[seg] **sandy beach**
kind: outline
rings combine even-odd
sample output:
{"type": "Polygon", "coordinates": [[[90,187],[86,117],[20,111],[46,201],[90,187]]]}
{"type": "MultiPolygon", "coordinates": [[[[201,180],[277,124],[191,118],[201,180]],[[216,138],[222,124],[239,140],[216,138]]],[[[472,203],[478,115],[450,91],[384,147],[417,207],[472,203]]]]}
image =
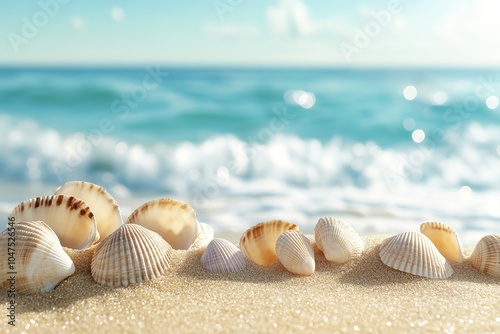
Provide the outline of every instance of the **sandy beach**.
{"type": "Polygon", "coordinates": [[[327,333],[402,333],[443,332],[500,333],[500,280],[481,274],[468,264],[453,264],[454,273],[448,280],[430,280],[392,270],[381,263],[378,256],[379,245],[386,236],[378,235],[363,238],[366,248],[361,258],[345,264],[329,263],[315,245],[316,271],[313,276],[303,277],[292,275],[277,261],[270,267],[261,267],[249,261],[242,273],[216,274],[205,271],[200,264],[201,251],[174,251],[172,265],[167,274],[161,278],[137,285],[121,288],[111,288],[98,285],[92,279],[90,272],[90,260],[93,249],[82,251],[67,250],[77,266],[76,273],[60,284],[53,292],[41,294],[19,296],[16,312],[16,328],[7,325],[5,317],[1,326],[8,333],[24,332],[29,333],[109,333],[113,332],[134,333],[138,332],[191,333],[211,332],[218,333],[304,333],[308,332],[327,333]]]}

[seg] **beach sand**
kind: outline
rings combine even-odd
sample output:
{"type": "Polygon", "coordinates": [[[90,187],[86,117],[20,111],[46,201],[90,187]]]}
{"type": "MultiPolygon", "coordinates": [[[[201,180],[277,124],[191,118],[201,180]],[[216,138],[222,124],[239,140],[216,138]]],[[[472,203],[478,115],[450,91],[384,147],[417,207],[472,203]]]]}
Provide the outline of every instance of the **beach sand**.
{"type": "MultiPolygon", "coordinates": [[[[278,261],[270,267],[261,267],[249,261],[242,273],[216,274],[205,271],[200,264],[201,251],[174,251],[172,266],[165,276],[151,281],[123,288],[111,288],[98,285],[91,279],[90,266],[91,251],[68,251],[75,262],[77,272],[60,284],[54,291],[42,294],[24,295],[19,297],[16,311],[17,327],[8,326],[4,315],[0,328],[5,328],[7,333],[19,332],[34,333],[132,333],[136,332],[165,333],[267,333],[334,333],[338,332],[355,333],[427,333],[432,332],[453,333],[500,333],[500,279],[479,273],[467,263],[452,265],[455,272],[448,280],[431,280],[396,271],[381,264],[378,255],[379,245],[386,236],[363,237],[366,248],[361,258],[345,264],[329,263],[315,247],[316,271],[311,277],[292,276],[278,261]]],[[[3,309],[7,306],[4,298],[3,309]]]]}

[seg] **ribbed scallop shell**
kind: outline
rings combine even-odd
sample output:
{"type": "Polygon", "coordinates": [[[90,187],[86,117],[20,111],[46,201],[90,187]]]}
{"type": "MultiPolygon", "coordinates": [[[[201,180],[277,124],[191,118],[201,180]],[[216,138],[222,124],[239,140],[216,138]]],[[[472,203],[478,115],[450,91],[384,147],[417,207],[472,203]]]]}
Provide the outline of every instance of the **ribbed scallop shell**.
{"type": "Polygon", "coordinates": [[[206,270],[217,273],[236,272],[243,270],[246,265],[246,259],[242,252],[233,244],[227,240],[218,238],[216,238],[210,241],[201,258],[202,265],[206,270]]]}
{"type": "Polygon", "coordinates": [[[459,262],[463,262],[464,260],[462,245],[460,240],[455,230],[449,226],[445,224],[438,222],[427,222],[420,225],[420,231],[430,239],[439,251],[448,261],[459,262]]]}
{"type": "Polygon", "coordinates": [[[171,199],[158,199],[146,203],[137,209],[128,217],[127,222],[140,225],[158,233],[175,249],[187,249],[192,245],[198,234],[198,224],[194,210],[187,204],[171,199]]]}
{"type": "Polygon", "coordinates": [[[70,257],[66,254],[61,245],[58,238],[52,229],[45,223],[39,221],[35,222],[19,222],[14,225],[14,233],[8,229],[4,230],[0,236],[0,248],[3,254],[0,263],[0,279],[1,285],[9,287],[10,283],[6,280],[12,275],[16,277],[13,285],[18,293],[26,293],[45,292],[53,290],[60,282],[75,272],[75,267],[70,257]],[[8,264],[8,259],[11,255],[7,254],[14,250],[12,263],[8,264]],[[12,272],[16,274],[9,274],[12,272]]]}
{"type": "Polygon", "coordinates": [[[298,275],[312,275],[315,270],[314,250],[308,238],[299,231],[291,230],[283,233],[278,239],[276,243],[276,252],[279,260],[288,271],[298,275]]]}
{"type": "Polygon", "coordinates": [[[125,224],[118,229],[96,246],[91,264],[91,270],[92,276],[97,283],[104,285],[118,287],[143,282],[159,277],[164,274],[170,266],[170,262],[172,251],[172,247],[158,234],[139,225],[133,224],[125,224]]]}
{"type": "Polygon", "coordinates": [[[122,225],[123,221],[121,215],[120,210],[118,205],[111,195],[103,188],[95,184],[83,181],[72,181],[66,183],[57,189],[55,191],[54,195],[64,195],[73,196],[82,200],[88,205],[95,216],[98,231],[102,240],[109,235],[122,225]]]}
{"type": "Polygon", "coordinates": [[[51,196],[39,197],[25,201],[20,204],[11,212],[10,216],[15,217],[16,221],[42,221],[49,225],[58,237],[62,246],[75,249],[82,249],[87,247],[99,240],[99,236],[94,215],[87,204],[81,200],[71,196],[59,195],[51,196]]]}
{"type": "Polygon", "coordinates": [[[475,247],[469,259],[470,262],[475,268],[484,273],[496,277],[500,277],[500,235],[487,235],[481,239],[475,247]]]}
{"type": "Polygon", "coordinates": [[[433,279],[442,279],[447,278],[453,274],[453,270],[449,264],[430,240],[429,238],[422,234],[417,232],[405,232],[387,239],[381,244],[379,254],[380,258],[384,264],[392,268],[408,273],[433,279]]]}
{"type": "Polygon", "coordinates": [[[276,248],[275,250],[276,242],[281,234],[289,230],[297,230],[299,229],[295,224],[281,220],[273,220],[271,221],[263,222],[256,225],[245,231],[240,240],[240,248],[248,259],[260,265],[269,266],[277,259],[276,248]]]}
{"type": "Polygon", "coordinates": [[[341,220],[330,217],[319,218],[315,228],[315,240],[318,247],[324,253],[326,260],[339,263],[345,263],[361,255],[363,251],[364,247],[362,240],[356,231],[352,227],[351,225],[341,220]]]}
{"type": "Polygon", "coordinates": [[[198,236],[190,247],[189,249],[201,249],[206,248],[209,243],[214,239],[214,232],[211,226],[205,223],[198,223],[198,236]]]}

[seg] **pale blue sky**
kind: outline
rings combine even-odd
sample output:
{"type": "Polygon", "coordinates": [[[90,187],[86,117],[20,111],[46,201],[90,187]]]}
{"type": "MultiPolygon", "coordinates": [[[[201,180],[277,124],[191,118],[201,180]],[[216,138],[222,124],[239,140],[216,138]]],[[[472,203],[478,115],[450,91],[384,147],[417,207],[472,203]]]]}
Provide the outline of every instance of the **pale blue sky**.
{"type": "Polygon", "coordinates": [[[389,14],[390,1],[366,1],[260,0],[133,1],[109,1],[41,0],[37,2],[0,1],[0,64],[61,65],[137,65],[147,63],[206,66],[372,66],[500,66],[500,1],[490,0],[467,1],[463,0],[421,1],[399,0],[398,12],[385,17],[385,27],[375,21],[373,14],[382,11],[389,14]],[[45,2],[54,12],[46,15],[42,6],[45,2]],[[32,24],[38,25],[36,33],[26,27],[32,24]],[[370,36],[363,40],[360,31],[367,32],[370,36]]]}

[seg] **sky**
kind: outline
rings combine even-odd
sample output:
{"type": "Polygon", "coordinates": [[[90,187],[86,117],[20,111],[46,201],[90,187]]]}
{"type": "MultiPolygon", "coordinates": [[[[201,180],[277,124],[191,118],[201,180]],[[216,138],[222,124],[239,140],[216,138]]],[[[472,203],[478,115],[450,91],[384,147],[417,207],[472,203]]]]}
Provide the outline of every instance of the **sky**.
{"type": "Polygon", "coordinates": [[[417,66],[478,67],[496,67],[500,65],[500,0],[443,0],[439,1],[421,0],[360,1],[292,0],[236,0],[154,1],[41,0],[37,1],[0,1],[0,66],[42,65],[140,65],[150,63],[186,66],[263,66],[408,67],[417,66]]]}

